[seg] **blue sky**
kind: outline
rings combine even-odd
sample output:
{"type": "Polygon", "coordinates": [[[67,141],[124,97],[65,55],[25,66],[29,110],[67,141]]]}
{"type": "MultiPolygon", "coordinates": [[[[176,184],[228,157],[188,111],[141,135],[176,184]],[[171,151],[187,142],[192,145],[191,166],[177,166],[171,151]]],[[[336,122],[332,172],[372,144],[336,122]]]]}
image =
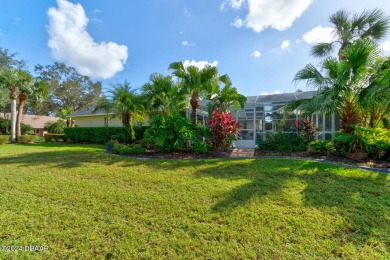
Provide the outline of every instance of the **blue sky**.
{"type": "MultiPolygon", "coordinates": [[[[27,60],[31,71],[36,64],[47,65],[59,60],[76,68],[81,73],[103,81],[104,88],[109,88],[110,84],[120,83],[127,79],[135,89],[147,82],[151,73],[156,72],[166,74],[170,62],[180,61],[201,66],[207,63],[217,65],[220,74],[228,74],[239,91],[246,95],[257,95],[263,93],[282,92],[294,92],[297,88],[306,89],[304,85],[296,85],[291,83],[296,72],[308,63],[318,64],[319,61],[308,55],[313,42],[329,40],[329,34],[327,29],[329,16],[341,8],[353,12],[360,12],[366,9],[380,8],[390,16],[390,1],[386,0],[261,0],[149,0],[139,1],[117,0],[72,1],[62,0],[28,1],[24,0],[0,0],[0,47],[19,53],[19,57],[27,60]]],[[[382,42],[384,54],[390,55],[390,36],[382,42]]]]}

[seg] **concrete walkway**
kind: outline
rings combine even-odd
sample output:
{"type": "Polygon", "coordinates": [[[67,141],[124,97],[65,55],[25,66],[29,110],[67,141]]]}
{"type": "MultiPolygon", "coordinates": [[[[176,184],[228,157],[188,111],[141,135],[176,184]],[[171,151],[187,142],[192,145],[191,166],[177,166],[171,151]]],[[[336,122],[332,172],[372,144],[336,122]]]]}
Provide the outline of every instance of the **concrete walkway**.
{"type": "Polygon", "coordinates": [[[256,149],[242,148],[234,148],[230,156],[232,158],[253,158],[254,156],[254,150],[256,149]]]}

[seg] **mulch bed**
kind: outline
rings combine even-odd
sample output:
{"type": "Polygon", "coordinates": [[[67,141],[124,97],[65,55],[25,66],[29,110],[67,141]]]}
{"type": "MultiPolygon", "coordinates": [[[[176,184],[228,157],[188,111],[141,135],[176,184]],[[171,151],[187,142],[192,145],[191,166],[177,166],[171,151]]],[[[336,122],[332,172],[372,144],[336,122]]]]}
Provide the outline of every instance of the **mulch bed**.
{"type": "MultiPolygon", "coordinates": [[[[305,159],[310,159],[333,162],[340,164],[344,164],[354,166],[361,166],[370,168],[374,168],[386,171],[390,171],[390,164],[389,162],[370,159],[358,160],[352,160],[345,157],[335,156],[326,156],[311,154],[307,152],[283,153],[260,151],[256,149],[254,156],[255,158],[274,157],[296,158],[305,159]]],[[[196,154],[189,152],[185,152],[161,153],[157,153],[152,150],[148,150],[147,154],[139,154],[123,155],[123,156],[132,158],[147,159],[163,159],[196,160],[202,159],[225,158],[230,158],[231,151],[227,151],[218,153],[196,154]]]]}
{"type": "Polygon", "coordinates": [[[374,168],[390,171],[390,163],[386,161],[377,160],[370,158],[359,160],[353,160],[345,157],[337,156],[333,155],[327,156],[312,154],[307,152],[285,153],[280,153],[263,151],[255,150],[255,157],[259,158],[264,157],[270,157],[274,156],[278,157],[282,156],[283,157],[304,158],[327,161],[344,164],[374,168]]]}
{"type": "Polygon", "coordinates": [[[207,159],[220,158],[229,158],[230,156],[231,151],[216,153],[199,154],[195,154],[191,152],[183,152],[161,153],[157,153],[151,150],[144,154],[139,154],[123,155],[123,156],[135,158],[152,159],[170,159],[191,160],[207,159]]]}

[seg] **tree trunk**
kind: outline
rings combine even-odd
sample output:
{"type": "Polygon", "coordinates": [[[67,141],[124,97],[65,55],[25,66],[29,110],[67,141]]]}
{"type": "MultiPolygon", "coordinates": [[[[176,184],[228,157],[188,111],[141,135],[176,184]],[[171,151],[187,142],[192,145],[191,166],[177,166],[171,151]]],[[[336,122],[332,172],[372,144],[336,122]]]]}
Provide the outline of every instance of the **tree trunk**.
{"type": "Polygon", "coordinates": [[[200,106],[199,96],[198,93],[193,93],[192,97],[191,98],[190,102],[192,109],[192,117],[194,126],[197,126],[198,121],[197,114],[197,108],[201,107],[200,106]]]}
{"type": "Polygon", "coordinates": [[[19,141],[19,138],[21,134],[21,122],[23,111],[24,105],[28,97],[28,95],[27,94],[22,92],[19,96],[19,102],[17,115],[16,122],[16,140],[19,141]]]}
{"type": "Polygon", "coordinates": [[[16,130],[16,102],[17,96],[16,91],[17,93],[17,87],[13,87],[12,86],[10,95],[11,103],[11,142],[15,142],[16,130]]]}
{"type": "Polygon", "coordinates": [[[348,99],[343,105],[343,107],[340,113],[341,128],[344,133],[348,133],[353,134],[354,130],[351,125],[359,125],[361,121],[361,118],[359,112],[352,99],[348,99]]]}

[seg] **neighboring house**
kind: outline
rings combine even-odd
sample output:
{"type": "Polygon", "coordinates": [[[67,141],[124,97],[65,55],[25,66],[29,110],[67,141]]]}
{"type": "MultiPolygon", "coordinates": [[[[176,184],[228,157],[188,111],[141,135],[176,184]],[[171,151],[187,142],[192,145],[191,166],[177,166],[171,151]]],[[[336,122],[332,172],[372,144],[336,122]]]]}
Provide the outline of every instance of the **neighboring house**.
{"type": "MultiPolygon", "coordinates": [[[[86,109],[75,112],[67,117],[75,120],[74,125],[76,127],[112,127],[123,126],[122,122],[119,117],[113,117],[113,113],[106,113],[103,109],[99,109],[94,112],[94,108],[91,107],[86,109]]],[[[146,117],[142,123],[144,125],[149,125],[149,121],[146,117]]],[[[142,125],[140,123],[135,122],[135,125],[142,125]]]]}
{"type": "MultiPolygon", "coordinates": [[[[21,123],[28,124],[32,126],[34,130],[34,133],[39,136],[44,136],[45,132],[46,134],[48,132],[44,131],[44,127],[47,122],[54,121],[56,121],[60,118],[56,117],[47,116],[33,115],[23,114],[22,117],[21,123]]],[[[10,114],[8,114],[0,113],[0,118],[10,119],[10,114]]]]}

